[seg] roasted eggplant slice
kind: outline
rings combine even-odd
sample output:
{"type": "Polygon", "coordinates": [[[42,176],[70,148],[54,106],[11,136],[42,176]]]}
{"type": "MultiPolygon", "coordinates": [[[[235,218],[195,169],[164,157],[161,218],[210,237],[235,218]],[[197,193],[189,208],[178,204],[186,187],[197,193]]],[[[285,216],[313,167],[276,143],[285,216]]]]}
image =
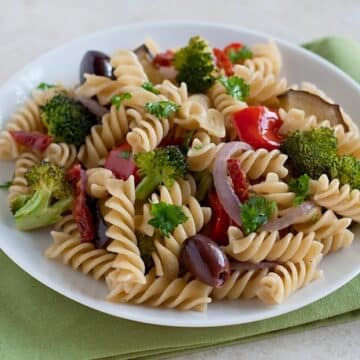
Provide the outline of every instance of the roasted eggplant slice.
{"type": "Polygon", "coordinates": [[[159,70],[153,63],[154,56],[148,47],[144,44],[140,45],[140,46],[133,50],[134,52],[137,56],[144,69],[145,72],[152,83],[157,84],[161,83],[164,79],[164,75],[159,70]]]}
{"type": "Polygon", "coordinates": [[[332,126],[340,124],[344,125],[346,130],[350,128],[344,119],[339,105],[330,103],[326,101],[317,95],[301,90],[295,90],[291,89],[278,96],[280,107],[288,111],[292,108],[295,108],[303,110],[307,116],[311,115],[315,115],[319,121],[328,120],[332,126]]]}

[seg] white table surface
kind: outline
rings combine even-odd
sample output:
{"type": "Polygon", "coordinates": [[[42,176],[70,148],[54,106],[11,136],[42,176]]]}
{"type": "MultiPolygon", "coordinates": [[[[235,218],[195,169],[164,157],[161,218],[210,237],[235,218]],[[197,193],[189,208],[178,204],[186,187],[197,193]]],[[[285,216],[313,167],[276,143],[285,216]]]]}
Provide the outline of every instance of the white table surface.
{"type": "MultiPolygon", "coordinates": [[[[210,21],[233,24],[255,29],[298,43],[331,34],[350,36],[360,41],[360,0],[330,0],[324,1],[300,0],[222,0],[218,1],[204,0],[108,0],[104,1],[78,0],[0,0],[0,52],[1,56],[0,75],[0,83],[4,81],[15,71],[42,53],[67,41],[81,35],[121,24],[143,21],[170,20],[189,20],[210,21]]],[[[318,329],[301,333],[278,336],[265,340],[183,356],[177,359],[202,359],[206,360],[221,359],[255,359],[259,360],[284,359],[344,359],[360,359],[360,320],[351,323],[318,329]]]]}

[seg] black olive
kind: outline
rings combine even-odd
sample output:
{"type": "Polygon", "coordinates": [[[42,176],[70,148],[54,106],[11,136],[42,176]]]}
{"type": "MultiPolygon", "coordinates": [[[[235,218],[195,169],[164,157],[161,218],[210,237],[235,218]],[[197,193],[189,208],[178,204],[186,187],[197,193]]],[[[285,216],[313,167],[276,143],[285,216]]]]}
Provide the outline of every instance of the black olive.
{"type": "Polygon", "coordinates": [[[86,73],[95,75],[102,76],[114,79],[113,68],[110,62],[110,57],[106,54],[99,51],[91,50],[86,52],[83,57],[80,64],[80,83],[84,83],[85,79],[84,75],[86,73]]]}
{"type": "Polygon", "coordinates": [[[95,246],[100,249],[101,248],[106,248],[110,240],[106,235],[107,227],[107,225],[103,217],[100,208],[99,203],[100,202],[95,199],[87,198],[87,202],[91,212],[93,216],[93,219],[95,227],[95,236],[93,240],[95,246]]]}
{"type": "Polygon", "coordinates": [[[198,234],[186,240],[183,244],[180,257],[182,265],[194,276],[199,280],[213,287],[221,287],[229,276],[230,274],[230,266],[228,258],[221,248],[210,238],[201,234],[198,234]]]}

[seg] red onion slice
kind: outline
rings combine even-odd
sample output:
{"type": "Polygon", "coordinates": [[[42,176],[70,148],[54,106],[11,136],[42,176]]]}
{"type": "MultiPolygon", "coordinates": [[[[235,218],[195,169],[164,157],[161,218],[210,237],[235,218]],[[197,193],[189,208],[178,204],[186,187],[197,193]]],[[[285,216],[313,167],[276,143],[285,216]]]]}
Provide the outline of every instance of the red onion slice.
{"type": "Polygon", "coordinates": [[[281,230],[286,228],[296,223],[298,219],[305,216],[310,214],[313,211],[317,209],[316,205],[312,201],[307,201],[296,207],[293,207],[283,212],[282,216],[276,219],[270,221],[265,224],[258,230],[259,232],[263,231],[267,231],[269,232],[281,230]]]}
{"type": "Polygon", "coordinates": [[[100,118],[104,115],[110,111],[105,107],[101,106],[96,100],[88,98],[81,96],[76,96],[76,98],[75,99],[84,105],[91,113],[100,118]]]}
{"type": "Polygon", "coordinates": [[[226,212],[230,217],[237,225],[241,225],[240,216],[240,204],[241,204],[230,183],[227,176],[227,161],[232,155],[238,151],[244,151],[252,149],[250,145],[246,143],[238,141],[232,141],[234,142],[229,142],[224,145],[217,154],[215,159],[213,171],[214,183],[217,194],[220,201],[223,207],[226,212]]]}
{"type": "Polygon", "coordinates": [[[230,263],[230,269],[233,271],[245,271],[261,269],[269,268],[273,268],[280,264],[281,263],[276,262],[272,262],[264,261],[257,263],[245,262],[241,262],[233,260],[231,260],[230,263]]]}

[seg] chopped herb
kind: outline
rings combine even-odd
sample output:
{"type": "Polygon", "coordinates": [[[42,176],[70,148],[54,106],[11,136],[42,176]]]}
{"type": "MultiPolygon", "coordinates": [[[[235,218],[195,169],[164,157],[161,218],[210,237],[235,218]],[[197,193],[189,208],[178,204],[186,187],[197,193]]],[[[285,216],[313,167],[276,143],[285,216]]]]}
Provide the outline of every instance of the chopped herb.
{"type": "Polygon", "coordinates": [[[180,109],[180,106],[173,102],[169,101],[161,101],[157,102],[150,102],[145,105],[145,109],[151,114],[155,116],[160,119],[168,118],[169,117],[175,113],[180,109]]]}
{"type": "Polygon", "coordinates": [[[1,184],[0,185],[0,189],[8,189],[12,184],[12,180],[8,181],[7,181],[1,184]]]}
{"type": "Polygon", "coordinates": [[[46,84],[48,83],[41,82],[37,87],[39,90],[43,90],[44,91],[48,89],[53,88],[56,86],[52,84],[46,84]]]}
{"type": "Polygon", "coordinates": [[[228,54],[230,60],[233,64],[249,59],[253,58],[253,54],[251,50],[248,47],[244,46],[241,49],[237,50],[231,49],[228,54]]]}
{"type": "Polygon", "coordinates": [[[269,200],[261,196],[252,196],[240,206],[241,214],[240,216],[242,224],[242,229],[246,235],[257,230],[258,228],[269,220],[277,210],[277,205],[275,201],[269,200]]]}
{"type": "Polygon", "coordinates": [[[146,90],[155,94],[158,95],[160,94],[160,91],[159,90],[155,88],[154,84],[153,84],[149,81],[147,81],[143,83],[141,87],[146,90]]]}
{"type": "Polygon", "coordinates": [[[311,179],[309,175],[305,174],[303,174],[303,175],[295,179],[290,180],[289,185],[290,192],[291,191],[295,193],[294,203],[295,205],[299,205],[303,202],[310,196],[309,189],[310,179],[311,179]]]}
{"type": "Polygon", "coordinates": [[[157,203],[151,203],[151,213],[154,217],[148,221],[149,224],[160,230],[161,233],[165,236],[169,236],[172,231],[180,224],[184,223],[188,218],[183,211],[181,206],[170,204],[163,202],[157,203]]]}
{"type": "Polygon", "coordinates": [[[132,153],[131,151],[122,151],[118,153],[118,156],[123,159],[129,159],[131,157],[132,153]]]}
{"type": "Polygon", "coordinates": [[[132,97],[131,93],[127,92],[119,95],[117,95],[112,97],[111,100],[112,105],[114,105],[115,106],[118,111],[120,107],[123,100],[127,100],[132,98],[132,97]]]}
{"type": "Polygon", "coordinates": [[[222,76],[218,79],[225,88],[227,93],[227,94],[231,95],[235,100],[243,101],[249,96],[250,90],[250,86],[246,83],[245,83],[244,79],[234,76],[228,77],[222,76]]]}

